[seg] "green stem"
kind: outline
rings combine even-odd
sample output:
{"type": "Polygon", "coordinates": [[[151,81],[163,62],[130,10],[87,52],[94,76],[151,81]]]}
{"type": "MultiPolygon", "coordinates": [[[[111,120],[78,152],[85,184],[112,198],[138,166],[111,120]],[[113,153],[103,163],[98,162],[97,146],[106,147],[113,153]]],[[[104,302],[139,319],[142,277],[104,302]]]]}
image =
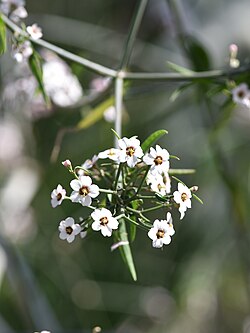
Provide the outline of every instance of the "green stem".
{"type": "Polygon", "coordinates": [[[148,0],[140,0],[136,9],[133,17],[131,21],[130,28],[127,39],[125,47],[123,54],[123,58],[122,59],[120,68],[124,70],[127,66],[129,62],[129,60],[131,56],[135,41],[142,19],[143,16],[148,2],[148,0]]]}
{"type": "Polygon", "coordinates": [[[143,225],[142,225],[135,221],[131,219],[125,215],[124,218],[129,222],[136,225],[138,227],[144,230],[147,230],[148,232],[148,228],[147,228],[143,225]]]}
{"type": "Polygon", "coordinates": [[[120,163],[118,168],[115,181],[115,185],[114,186],[116,192],[118,185],[121,172],[123,166],[122,163],[120,163]]]}
{"type": "Polygon", "coordinates": [[[98,190],[102,193],[105,193],[117,195],[117,191],[102,189],[98,188],[100,189],[98,190]]]}
{"type": "Polygon", "coordinates": [[[145,172],[140,184],[139,185],[135,195],[137,195],[140,191],[146,178],[148,173],[150,169],[150,166],[148,166],[147,170],[145,172]]]}

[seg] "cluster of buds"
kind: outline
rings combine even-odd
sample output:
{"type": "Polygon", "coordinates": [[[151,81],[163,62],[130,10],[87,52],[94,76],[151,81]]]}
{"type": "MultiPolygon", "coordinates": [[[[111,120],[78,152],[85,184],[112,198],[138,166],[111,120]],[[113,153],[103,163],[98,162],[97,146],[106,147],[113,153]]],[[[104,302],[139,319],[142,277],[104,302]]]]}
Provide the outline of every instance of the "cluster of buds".
{"type": "MultiPolygon", "coordinates": [[[[197,186],[189,188],[174,176],[176,169],[170,169],[170,159],[176,157],[169,154],[167,150],[157,145],[153,147],[148,146],[150,140],[145,140],[142,146],[137,136],[118,138],[118,148],[110,148],[97,154],[90,160],[85,161],[81,166],[73,167],[71,162],[67,160],[62,163],[75,178],[70,182],[71,194],[67,196],[66,191],[60,184],[51,192],[51,204],[54,208],[60,205],[66,199],[85,207],[87,213],[78,224],[72,217],[68,217],[59,224],[59,238],[72,242],[79,233],[83,238],[89,230],[100,231],[103,236],[111,237],[112,233],[118,233],[121,221],[125,221],[145,230],[152,241],[153,247],[160,248],[165,244],[169,244],[175,232],[171,212],[175,208],[179,209],[180,219],[183,219],[188,208],[191,208],[191,197],[199,198],[193,192],[197,191],[197,186]],[[157,210],[161,210],[165,216],[161,219],[157,219],[152,223],[147,214],[157,210]],[[172,178],[177,182],[177,189],[171,194],[172,178]],[[106,184],[106,188],[101,188],[97,183],[106,184]],[[105,158],[110,162],[103,163],[105,158]]],[[[123,241],[115,234],[116,244],[123,245],[123,241]]]]}
{"type": "MultiPolygon", "coordinates": [[[[31,25],[26,27],[22,21],[22,29],[24,29],[27,35],[23,34],[15,33],[13,38],[12,51],[12,55],[15,60],[20,63],[29,58],[33,53],[33,48],[31,43],[29,39],[35,40],[39,39],[43,36],[41,28],[36,24],[31,25]]],[[[6,15],[17,24],[28,16],[28,12],[25,8],[25,0],[1,0],[0,7],[0,11],[6,15]]]]}

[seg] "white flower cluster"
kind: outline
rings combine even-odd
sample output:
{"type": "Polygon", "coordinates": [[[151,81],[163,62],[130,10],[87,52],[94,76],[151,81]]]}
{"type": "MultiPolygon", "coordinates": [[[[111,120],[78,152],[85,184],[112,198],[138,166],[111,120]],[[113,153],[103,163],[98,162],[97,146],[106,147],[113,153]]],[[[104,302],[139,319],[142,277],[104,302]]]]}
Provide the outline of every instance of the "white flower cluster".
{"type": "Polygon", "coordinates": [[[250,108],[250,91],[247,84],[246,83],[242,83],[233,89],[232,90],[232,97],[233,101],[237,104],[242,105],[248,108],[250,108]]]}
{"type": "MultiPolygon", "coordinates": [[[[73,168],[69,159],[61,163],[76,177],[70,182],[71,192],[69,198],[66,194],[66,190],[59,184],[51,193],[51,204],[53,208],[57,207],[66,199],[72,200],[71,202],[80,204],[93,210],[91,214],[81,222],[81,225],[75,222],[73,218],[69,217],[59,223],[59,237],[63,240],[67,240],[70,244],[75,238],[75,236],[79,234],[84,237],[89,226],[95,231],[100,231],[103,236],[108,237],[112,235],[113,230],[117,230],[119,226],[119,218],[124,217],[131,221],[130,217],[132,213],[138,214],[145,220],[149,238],[152,240],[153,247],[159,248],[171,242],[171,238],[175,232],[173,225],[171,213],[168,211],[164,220],[157,219],[151,224],[147,218],[143,217],[142,213],[159,208],[153,201],[153,208],[139,211],[134,210],[129,203],[134,200],[142,198],[152,198],[152,196],[140,196],[140,191],[155,193],[155,199],[157,199],[157,194],[163,202],[160,207],[167,207],[169,210],[177,206],[180,213],[180,219],[183,219],[188,208],[191,208],[191,199],[192,195],[191,191],[187,186],[180,182],[178,184],[178,189],[171,194],[171,185],[169,173],[170,167],[170,155],[168,151],[158,145],[154,147],[150,147],[148,152],[144,154],[139,139],[135,136],[130,138],[124,137],[118,140],[118,148],[111,148],[101,152],[92,158],[85,161],[81,166],[73,168]],[[110,184],[110,189],[102,189],[97,185],[93,183],[93,179],[99,180],[103,177],[109,178],[110,184]],[[115,172],[106,171],[104,165],[97,166],[97,162],[101,159],[110,159],[113,163],[107,164],[115,172]],[[97,198],[101,193],[105,193],[113,195],[117,198],[116,202],[107,198],[99,201],[97,198]],[[131,188],[129,186],[130,182],[128,177],[136,178],[131,188]],[[124,168],[123,173],[119,174],[121,168],[124,168]],[[142,184],[138,185],[138,176],[142,184]],[[133,177],[133,172],[136,172],[137,177],[133,177]],[[104,208],[105,202],[108,208],[104,208]],[[122,183],[118,186],[118,182],[122,183]]],[[[112,248],[116,248],[115,244],[112,248]]],[[[121,244],[121,241],[116,244],[121,244]]]]}

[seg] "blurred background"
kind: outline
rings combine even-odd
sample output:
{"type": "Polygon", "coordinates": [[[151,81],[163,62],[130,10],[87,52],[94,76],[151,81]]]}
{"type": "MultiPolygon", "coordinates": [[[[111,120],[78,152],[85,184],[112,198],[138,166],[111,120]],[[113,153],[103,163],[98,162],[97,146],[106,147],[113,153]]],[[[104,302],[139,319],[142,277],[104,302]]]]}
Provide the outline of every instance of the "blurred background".
{"type": "MultiPolygon", "coordinates": [[[[98,325],[104,333],[156,333],[170,332],[205,333],[214,332],[227,333],[250,332],[250,299],[249,202],[250,180],[249,148],[250,138],[250,110],[233,104],[227,91],[227,77],[212,81],[204,80],[188,85],[183,82],[159,81],[128,81],[125,92],[123,115],[123,136],[138,135],[142,142],[152,131],[166,128],[170,133],[159,141],[170,153],[181,157],[181,161],[172,160],[172,167],[195,168],[196,174],[180,178],[189,186],[198,185],[204,206],[193,200],[193,207],[180,222],[178,212],[173,216],[176,233],[163,251],[153,248],[145,232],[138,230],[137,239],[131,244],[139,280],[134,283],[117,250],[111,253],[112,239],[103,238],[98,232],[69,244],[58,238],[58,223],[67,216],[80,217],[83,209],[67,202],[53,210],[50,203],[50,193],[59,183],[68,190],[71,177],[60,163],[67,158],[76,166],[113,144],[113,135],[109,128],[114,127],[112,111],[104,113],[107,106],[112,106],[113,85],[111,81],[42,49],[38,49],[44,59],[44,84],[54,104],[47,110],[41,97],[36,92],[36,83],[25,63],[17,64],[7,52],[0,60],[1,98],[0,121],[0,333],[26,333],[46,329],[54,333],[90,332],[98,325]],[[81,122],[81,130],[73,130],[81,122]]],[[[237,43],[241,65],[249,65],[249,17],[250,5],[248,0],[178,0],[149,0],[129,64],[130,71],[155,72],[169,72],[168,61],[194,70],[229,69],[229,44],[237,43]]],[[[25,24],[37,23],[43,28],[44,39],[98,63],[117,69],[121,60],[130,22],[137,4],[136,0],[94,0],[90,1],[70,0],[39,1],[27,0],[26,7],[29,14],[25,24]]],[[[237,77],[236,83],[250,82],[250,76],[246,73],[237,77]]]]}

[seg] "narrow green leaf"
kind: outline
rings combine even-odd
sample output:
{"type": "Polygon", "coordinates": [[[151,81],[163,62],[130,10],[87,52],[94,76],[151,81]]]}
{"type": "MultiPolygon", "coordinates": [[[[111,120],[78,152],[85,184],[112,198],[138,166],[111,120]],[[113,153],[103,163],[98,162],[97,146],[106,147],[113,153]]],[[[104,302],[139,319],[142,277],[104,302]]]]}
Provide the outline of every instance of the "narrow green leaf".
{"type": "Polygon", "coordinates": [[[174,90],[169,99],[171,101],[169,102],[174,102],[180,95],[184,90],[191,86],[192,86],[193,82],[192,82],[182,85],[174,90]]]}
{"type": "Polygon", "coordinates": [[[202,204],[203,204],[202,198],[201,200],[196,194],[192,193],[192,195],[196,200],[202,204]]]}
{"type": "Polygon", "coordinates": [[[103,102],[98,105],[94,108],[77,124],[77,128],[80,129],[84,129],[88,128],[93,125],[103,117],[103,114],[106,109],[111,106],[114,105],[114,98],[115,97],[111,96],[103,102]]]}
{"type": "MultiPolygon", "coordinates": [[[[169,169],[169,175],[173,175],[178,174],[176,175],[192,174],[196,172],[196,170],[194,169],[169,169]]],[[[173,176],[171,177],[175,178],[177,180],[177,178],[173,176]]],[[[181,182],[179,179],[178,181],[181,182]]]]}
{"type": "Polygon", "coordinates": [[[2,21],[2,17],[0,14],[0,55],[4,54],[5,53],[7,49],[6,36],[6,26],[3,20],[2,21]]]}
{"type": "Polygon", "coordinates": [[[142,143],[141,147],[144,152],[145,152],[158,140],[164,135],[168,133],[168,131],[166,130],[158,130],[153,133],[142,143]]]}
{"type": "Polygon", "coordinates": [[[111,131],[114,133],[118,140],[120,140],[121,139],[118,133],[112,128],[111,127],[111,131]]]}
{"type": "MultiPolygon", "coordinates": [[[[119,247],[122,257],[127,265],[131,275],[134,281],[138,280],[137,279],[137,275],[136,272],[132,255],[131,249],[129,244],[124,245],[119,247]]],[[[124,219],[120,219],[120,226],[118,231],[119,235],[121,241],[128,242],[128,237],[127,233],[126,226],[124,219]]]]}
{"type": "Polygon", "coordinates": [[[34,50],[33,49],[33,53],[29,58],[29,62],[30,68],[33,74],[37,81],[39,89],[43,97],[47,107],[49,108],[51,107],[51,103],[50,99],[45,90],[43,82],[43,75],[42,64],[42,60],[39,54],[34,50]]]}
{"type": "Polygon", "coordinates": [[[180,158],[179,157],[174,155],[170,155],[169,157],[173,159],[175,159],[179,161],[180,161],[180,158]]]}
{"type": "Polygon", "coordinates": [[[175,72],[185,75],[189,76],[194,74],[195,72],[189,69],[182,66],[176,64],[169,61],[167,61],[167,66],[172,70],[175,72]]]}

